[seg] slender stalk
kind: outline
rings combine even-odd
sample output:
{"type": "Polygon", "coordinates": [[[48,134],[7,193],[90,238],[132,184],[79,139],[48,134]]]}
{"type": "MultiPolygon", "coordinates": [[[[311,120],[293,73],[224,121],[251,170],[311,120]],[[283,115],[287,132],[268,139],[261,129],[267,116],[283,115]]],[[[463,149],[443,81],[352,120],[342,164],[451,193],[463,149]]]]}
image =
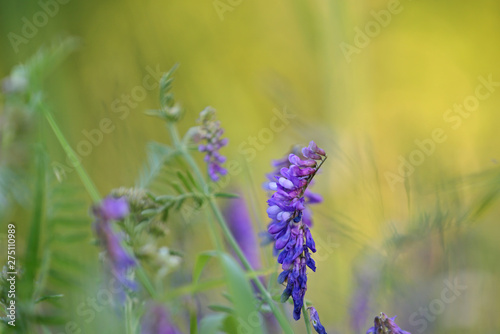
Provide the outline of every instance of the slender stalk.
{"type": "Polygon", "coordinates": [[[134,334],[134,326],[132,320],[133,319],[132,304],[130,300],[127,300],[125,307],[126,327],[126,334],[134,334]]]}
{"type": "Polygon", "coordinates": [[[306,328],[307,334],[312,334],[311,324],[307,310],[305,306],[306,305],[303,305],[302,310],[303,315],[306,328]]]}
{"type": "MultiPolygon", "coordinates": [[[[225,237],[246,270],[253,271],[253,269],[231,232],[213,196],[209,194],[206,194],[211,209],[225,237]]],[[[207,184],[197,164],[181,142],[175,124],[171,122],[167,122],[168,129],[173,142],[180,154],[186,161],[196,175],[200,184],[203,189],[207,189],[207,184]]],[[[271,296],[259,279],[257,277],[251,278],[259,290],[263,298],[267,302],[276,318],[280,324],[285,333],[289,334],[293,334],[293,331],[284,315],[277,308],[271,296]]],[[[212,224],[210,229],[214,230],[214,226],[212,224]]],[[[216,239],[219,244],[220,242],[217,237],[216,239]]]]}
{"type": "MultiPolygon", "coordinates": [[[[71,147],[52,115],[48,107],[44,104],[41,101],[38,106],[47,120],[63,149],[68,156],[73,161],[78,161],[78,157],[71,147]]],[[[81,180],[92,200],[92,201],[96,203],[101,201],[101,197],[94,183],[89,176],[80,162],[75,167],[75,168],[81,180]]],[[[153,298],[156,296],[156,292],[145,272],[141,266],[138,266],[136,271],[139,279],[144,287],[153,298]]]]}
{"type": "MultiPolygon", "coordinates": [[[[254,270],[251,265],[246,258],[234,237],[229,229],[225,220],[213,197],[209,197],[209,202],[212,210],[222,230],[224,235],[227,239],[230,244],[246,270],[250,271],[254,270]]],[[[290,326],[287,320],[284,316],[278,309],[273,301],[271,296],[259,279],[256,276],[253,281],[261,293],[263,298],[267,302],[271,309],[273,313],[277,319],[285,333],[294,333],[290,326]]]]}
{"type": "Polygon", "coordinates": [[[136,273],[138,278],[141,282],[143,286],[146,290],[152,299],[153,299],[157,298],[157,294],[156,291],[148,277],[143,267],[139,264],[137,264],[136,269],[136,273]]]}
{"type": "MultiPolygon", "coordinates": [[[[48,107],[40,101],[39,107],[47,120],[57,138],[63,149],[70,159],[75,162],[79,160],[76,154],[64,136],[61,130],[54,119],[48,107]]],[[[91,198],[95,203],[100,202],[101,198],[97,189],[95,185],[88,175],[81,163],[77,163],[74,167],[78,174],[83,184],[87,190],[91,198]]]]}
{"type": "MultiPolygon", "coordinates": [[[[202,187],[205,185],[204,179],[202,174],[192,156],[188,153],[183,144],[178,133],[177,128],[175,124],[171,122],[167,122],[167,128],[174,146],[178,151],[180,155],[184,158],[191,168],[196,175],[202,187]]],[[[212,219],[209,220],[210,229],[209,229],[212,241],[216,245],[216,249],[219,251],[223,250],[224,245],[220,241],[218,236],[214,225],[212,219]]]]}

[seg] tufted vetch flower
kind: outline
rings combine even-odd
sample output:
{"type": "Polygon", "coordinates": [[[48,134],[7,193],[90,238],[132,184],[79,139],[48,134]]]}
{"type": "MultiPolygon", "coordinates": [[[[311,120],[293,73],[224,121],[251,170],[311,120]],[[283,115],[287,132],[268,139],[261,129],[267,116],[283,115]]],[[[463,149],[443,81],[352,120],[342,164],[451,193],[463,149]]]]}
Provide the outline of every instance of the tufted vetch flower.
{"type": "Polygon", "coordinates": [[[111,272],[116,279],[125,286],[129,288],[134,289],[136,285],[133,281],[127,279],[127,273],[130,268],[134,267],[136,263],[133,257],[127,253],[122,244],[120,236],[114,231],[111,222],[115,220],[121,220],[129,214],[129,206],[127,201],[122,197],[120,198],[106,197],[100,204],[93,207],[93,213],[96,219],[93,226],[99,243],[104,249],[110,266],[111,272]]]}
{"type": "MultiPolygon", "coordinates": [[[[278,160],[273,161],[272,164],[274,170],[266,175],[269,181],[264,184],[264,189],[268,190],[272,190],[274,189],[269,189],[269,185],[274,183],[277,176],[279,177],[281,173],[281,168],[289,168],[292,163],[289,159],[289,155],[292,154],[300,158],[304,159],[304,157],[299,146],[294,146],[289,153],[284,157],[278,160]]],[[[317,204],[322,202],[322,197],[318,194],[314,193],[310,190],[310,186],[314,183],[311,181],[308,187],[304,193],[305,208],[302,213],[302,220],[308,227],[312,227],[313,223],[312,218],[312,214],[309,205],[313,204],[317,204]]]]}
{"type": "Polygon", "coordinates": [[[220,127],[220,122],[215,117],[215,109],[207,106],[200,114],[198,121],[201,125],[199,128],[199,132],[196,141],[203,140],[204,144],[199,144],[198,151],[206,153],[204,160],[207,164],[208,168],[208,174],[213,181],[218,181],[220,177],[227,174],[227,170],[222,165],[227,159],[218,152],[222,147],[226,146],[228,142],[228,138],[221,139],[222,134],[224,133],[224,129],[220,127]]]}
{"type": "Polygon", "coordinates": [[[375,317],[374,322],[374,326],[368,329],[367,334],[377,334],[381,333],[388,334],[411,334],[411,333],[403,330],[396,324],[394,320],[395,320],[396,316],[389,318],[385,313],[380,313],[380,316],[375,317]]]}
{"type": "MultiPolygon", "coordinates": [[[[272,221],[268,226],[268,231],[273,237],[275,244],[275,249],[280,251],[278,258],[283,270],[278,277],[279,284],[287,283],[282,295],[282,301],[285,302],[291,296],[294,303],[293,316],[295,320],[299,319],[304,300],[304,296],[307,289],[307,266],[315,272],[316,266],[310,252],[316,252],[315,242],[310,231],[311,223],[306,208],[307,203],[306,192],[309,185],[323,163],[326,159],[326,153],[312,141],[308,146],[302,149],[302,156],[292,153],[288,157],[289,165],[281,167],[278,174],[273,175],[272,180],[266,187],[274,192],[269,200],[267,212],[272,221]]],[[[286,165],[285,161],[280,161],[281,165],[286,165]]]]}

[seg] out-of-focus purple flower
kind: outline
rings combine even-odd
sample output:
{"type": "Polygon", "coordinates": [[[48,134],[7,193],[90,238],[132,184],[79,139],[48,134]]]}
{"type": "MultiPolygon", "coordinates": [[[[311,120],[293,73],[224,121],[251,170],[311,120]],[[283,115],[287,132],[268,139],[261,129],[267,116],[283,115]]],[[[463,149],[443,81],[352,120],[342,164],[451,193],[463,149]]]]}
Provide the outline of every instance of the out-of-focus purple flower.
{"type": "Polygon", "coordinates": [[[371,301],[376,288],[380,281],[381,269],[383,265],[381,257],[377,254],[369,253],[359,259],[353,271],[353,278],[356,282],[350,304],[350,318],[351,328],[354,333],[362,333],[368,323],[372,321],[371,316],[373,312],[371,304],[371,301]]]}
{"type": "Polygon", "coordinates": [[[125,198],[120,198],[106,197],[100,204],[93,207],[93,212],[96,219],[94,226],[94,230],[100,244],[105,250],[113,276],[125,286],[132,289],[136,287],[136,283],[127,279],[127,271],[136,265],[135,261],[122,246],[120,238],[113,230],[111,221],[123,219],[129,214],[129,207],[125,198]]]}
{"type": "Polygon", "coordinates": [[[358,288],[354,293],[351,301],[350,316],[350,320],[351,326],[354,331],[358,333],[363,329],[366,323],[368,315],[369,309],[369,297],[372,286],[372,282],[368,280],[363,280],[358,288]]]}
{"type": "MultiPolygon", "coordinates": [[[[260,269],[261,265],[258,240],[251,221],[247,206],[243,198],[239,197],[230,201],[228,206],[224,209],[224,215],[231,231],[235,239],[254,270],[260,269]]],[[[274,316],[270,313],[264,313],[263,315],[265,323],[269,333],[273,333],[278,332],[279,324],[274,316]]],[[[261,282],[265,285],[265,281],[264,277],[260,277],[261,282]]],[[[253,283],[255,291],[258,291],[257,287],[253,283]]],[[[266,235],[270,236],[267,232],[266,235]]]]}
{"type": "Polygon", "coordinates": [[[129,205],[125,197],[116,198],[110,197],[106,197],[102,202],[97,211],[94,211],[95,214],[99,216],[104,220],[108,221],[113,220],[121,220],[129,214],[129,205]]]}
{"type": "Polygon", "coordinates": [[[321,323],[317,311],[314,307],[309,307],[310,317],[311,322],[313,326],[317,333],[322,334],[327,334],[327,333],[324,327],[321,323]]]}
{"type": "Polygon", "coordinates": [[[313,142],[302,150],[303,159],[293,153],[288,156],[290,167],[282,167],[279,172],[268,185],[268,189],[275,191],[269,200],[267,212],[272,221],[268,226],[268,231],[273,237],[275,241],[275,248],[281,251],[278,256],[278,261],[282,266],[283,271],[277,279],[280,284],[287,282],[286,288],[281,296],[284,303],[291,295],[294,302],[294,310],[293,315],[295,320],[299,320],[307,285],[307,266],[315,272],[316,266],[310,252],[316,252],[315,244],[310,231],[308,222],[304,220],[306,205],[305,193],[309,184],[326,158],[326,153],[313,142]]]}
{"type": "Polygon", "coordinates": [[[238,244],[254,270],[259,269],[261,266],[258,242],[253,227],[247,207],[244,200],[241,197],[236,199],[232,199],[224,211],[224,215],[231,231],[238,244]]]}
{"type": "Polygon", "coordinates": [[[181,333],[176,326],[172,324],[170,317],[165,308],[160,305],[155,304],[150,306],[145,314],[142,319],[142,325],[141,334],[181,334],[181,333]]]}
{"type": "Polygon", "coordinates": [[[218,181],[220,177],[227,174],[227,170],[222,165],[227,159],[218,152],[222,147],[226,146],[228,142],[228,138],[220,139],[224,131],[220,126],[220,122],[215,117],[215,109],[207,106],[200,114],[198,121],[201,124],[198,135],[196,139],[205,141],[198,146],[198,151],[207,153],[204,159],[208,167],[208,174],[213,181],[218,181]]]}
{"type": "Polygon", "coordinates": [[[382,313],[378,316],[374,318],[374,326],[368,329],[367,334],[377,334],[381,333],[400,334],[410,334],[412,333],[402,330],[394,321],[395,317],[389,318],[386,314],[382,313]]]}

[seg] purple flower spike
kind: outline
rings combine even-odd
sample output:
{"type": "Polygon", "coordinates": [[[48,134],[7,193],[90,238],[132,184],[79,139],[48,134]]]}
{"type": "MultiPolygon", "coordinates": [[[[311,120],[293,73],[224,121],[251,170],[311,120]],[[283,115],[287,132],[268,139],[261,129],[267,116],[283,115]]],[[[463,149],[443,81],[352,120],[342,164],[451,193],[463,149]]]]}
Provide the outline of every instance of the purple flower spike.
{"type": "Polygon", "coordinates": [[[198,147],[198,151],[207,153],[204,159],[208,167],[208,174],[213,181],[218,181],[220,177],[227,174],[227,170],[221,166],[225,161],[227,159],[218,152],[222,147],[226,146],[228,142],[228,138],[220,139],[224,131],[220,126],[220,122],[215,119],[215,109],[207,106],[200,114],[198,121],[201,125],[199,129],[199,133],[196,139],[197,141],[204,140],[205,144],[200,144],[198,147]]]}
{"type": "Polygon", "coordinates": [[[100,205],[94,206],[93,211],[96,218],[94,225],[94,230],[100,244],[104,249],[111,268],[112,275],[125,286],[131,289],[137,288],[135,282],[131,281],[126,277],[129,269],[135,266],[136,263],[133,257],[126,252],[121,243],[120,237],[113,230],[111,223],[112,220],[120,220],[126,217],[129,213],[129,205],[124,197],[120,198],[106,197],[100,205]]]}
{"type": "MultiPolygon", "coordinates": [[[[274,191],[278,190],[277,187],[279,181],[279,177],[281,177],[281,170],[284,168],[288,169],[294,164],[293,171],[296,173],[300,173],[305,174],[301,176],[309,175],[316,169],[310,166],[316,166],[317,163],[314,159],[312,160],[303,157],[300,147],[296,146],[292,148],[291,152],[281,159],[273,161],[272,165],[276,170],[266,175],[270,182],[264,183],[263,187],[267,190],[274,191]],[[297,168],[298,164],[301,168],[297,168]],[[309,168],[303,168],[305,167],[311,167],[309,168]]],[[[312,227],[312,215],[310,209],[307,207],[311,204],[317,204],[322,202],[322,197],[319,195],[312,192],[308,189],[304,193],[304,200],[306,207],[303,211],[302,220],[308,227],[312,227]]]]}
{"type": "Polygon", "coordinates": [[[410,334],[412,333],[402,330],[394,321],[396,316],[389,318],[386,314],[382,313],[379,316],[375,317],[374,326],[369,329],[366,333],[367,334],[389,333],[392,334],[410,334]]]}
{"type": "Polygon", "coordinates": [[[158,305],[151,305],[145,315],[143,316],[141,334],[181,334],[181,332],[173,325],[169,316],[166,310],[162,306],[158,305]]]}
{"type": "Polygon", "coordinates": [[[304,296],[307,289],[307,267],[314,271],[316,270],[316,265],[309,252],[316,252],[315,244],[309,229],[312,224],[311,215],[307,208],[307,204],[321,201],[320,197],[308,192],[307,188],[323,163],[326,159],[326,153],[312,141],[308,146],[302,150],[303,156],[299,157],[296,153],[300,152],[295,150],[285,159],[275,161],[274,166],[278,170],[273,174],[268,176],[270,182],[266,188],[275,192],[267,202],[269,206],[267,210],[268,216],[272,221],[267,228],[275,242],[275,249],[280,250],[278,261],[282,266],[283,271],[277,280],[281,283],[286,283],[286,287],[282,295],[283,303],[291,296],[294,303],[293,315],[295,320],[299,320],[303,304],[304,296]]]}
{"type": "Polygon", "coordinates": [[[311,322],[313,326],[317,333],[322,334],[327,334],[327,333],[323,325],[321,324],[318,313],[314,307],[309,307],[310,317],[311,322]]]}

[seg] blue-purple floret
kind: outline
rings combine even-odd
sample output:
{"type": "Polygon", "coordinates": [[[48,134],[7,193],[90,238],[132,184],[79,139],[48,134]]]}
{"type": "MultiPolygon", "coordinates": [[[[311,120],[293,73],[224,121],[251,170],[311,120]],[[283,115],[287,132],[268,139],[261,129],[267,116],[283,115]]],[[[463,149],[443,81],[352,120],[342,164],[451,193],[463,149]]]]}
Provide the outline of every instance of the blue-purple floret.
{"type": "Polygon", "coordinates": [[[310,316],[310,320],[313,326],[317,333],[322,334],[327,334],[327,333],[323,325],[321,324],[317,310],[313,307],[309,307],[310,316]]]}
{"type": "Polygon", "coordinates": [[[411,334],[410,332],[402,330],[394,321],[396,316],[389,318],[386,314],[382,313],[379,316],[375,317],[374,326],[368,329],[367,334],[387,333],[394,334],[411,334]]]}
{"type": "MultiPolygon", "coordinates": [[[[306,194],[307,188],[326,157],[325,151],[318,147],[315,143],[311,142],[308,147],[302,148],[302,158],[293,153],[288,156],[289,166],[281,168],[268,185],[267,189],[275,191],[268,201],[269,206],[267,210],[268,215],[272,220],[268,227],[268,231],[275,240],[275,249],[280,250],[278,261],[282,266],[283,271],[278,278],[279,284],[286,283],[286,287],[282,295],[283,303],[291,296],[294,302],[294,310],[293,315],[295,320],[299,320],[307,285],[307,266],[315,272],[316,266],[310,252],[316,252],[315,244],[309,228],[311,226],[310,215],[306,209],[306,204],[309,199],[306,194]]],[[[320,199],[316,196],[312,196],[315,202],[320,199]]],[[[280,164],[285,165],[285,161],[279,161],[280,164]]]]}
{"type": "Polygon", "coordinates": [[[203,144],[198,145],[198,151],[206,153],[204,160],[207,164],[209,177],[214,181],[218,181],[220,177],[227,174],[227,170],[222,165],[227,159],[218,152],[222,147],[226,146],[228,142],[228,138],[220,138],[224,132],[224,129],[220,127],[220,122],[215,117],[215,109],[208,107],[201,112],[198,120],[201,124],[199,132],[198,140],[203,140],[203,144]]]}
{"type": "Polygon", "coordinates": [[[124,249],[121,243],[121,238],[114,231],[112,225],[112,221],[124,219],[129,213],[129,207],[128,203],[124,197],[119,198],[107,197],[99,204],[93,207],[93,213],[96,219],[93,226],[97,237],[100,244],[104,249],[109,262],[111,272],[115,278],[125,286],[131,289],[135,289],[137,284],[127,278],[127,274],[128,270],[136,265],[134,258],[124,249]]]}

